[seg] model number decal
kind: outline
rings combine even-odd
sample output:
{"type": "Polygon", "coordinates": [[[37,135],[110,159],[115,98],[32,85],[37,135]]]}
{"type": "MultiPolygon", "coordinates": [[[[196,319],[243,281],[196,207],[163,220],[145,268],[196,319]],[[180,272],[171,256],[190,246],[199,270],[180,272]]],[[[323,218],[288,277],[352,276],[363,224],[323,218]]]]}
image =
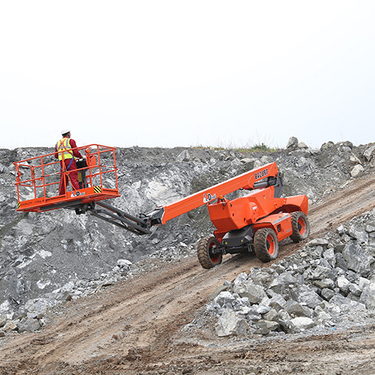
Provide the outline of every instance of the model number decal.
{"type": "Polygon", "coordinates": [[[210,202],[211,200],[216,199],[216,194],[212,195],[209,192],[206,197],[206,194],[203,194],[203,202],[206,203],[210,202]]]}
{"type": "Polygon", "coordinates": [[[268,168],[265,169],[257,173],[255,173],[255,180],[261,179],[262,178],[268,175],[268,168]]]}

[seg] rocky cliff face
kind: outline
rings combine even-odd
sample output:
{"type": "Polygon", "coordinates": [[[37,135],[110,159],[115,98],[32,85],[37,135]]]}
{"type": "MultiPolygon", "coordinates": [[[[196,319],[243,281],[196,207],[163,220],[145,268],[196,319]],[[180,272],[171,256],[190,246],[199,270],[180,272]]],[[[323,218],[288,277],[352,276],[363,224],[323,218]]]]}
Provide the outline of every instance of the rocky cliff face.
{"type": "MultiPolygon", "coordinates": [[[[138,236],[88,215],[78,215],[68,210],[58,210],[40,214],[16,212],[15,174],[12,162],[53,151],[49,149],[30,149],[0,150],[0,314],[7,314],[8,318],[23,317],[38,314],[47,306],[68,298],[74,298],[96,288],[141,271],[142,258],[158,257],[166,260],[185,255],[193,250],[193,244],[202,236],[212,233],[213,229],[205,207],[198,208],[155,229],[151,235],[138,236]]],[[[110,203],[133,215],[150,211],[157,206],[172,202],[185,196],[254,168],[270,162],[276,161],[283,176],[285,196],[303,194],[308,196],[311,204],[336,189],[343,187],[348,180],[371,172],[375,165],[375,146],[369,145],[354,147],[351,142],[326,143],[318,150],[312,150],[292,137],[286,149],[270,153],[249,153],[232,150],[137,148],[117,149],[116,158],[119,171],[119,185],[122,196],[110,203]]]]}

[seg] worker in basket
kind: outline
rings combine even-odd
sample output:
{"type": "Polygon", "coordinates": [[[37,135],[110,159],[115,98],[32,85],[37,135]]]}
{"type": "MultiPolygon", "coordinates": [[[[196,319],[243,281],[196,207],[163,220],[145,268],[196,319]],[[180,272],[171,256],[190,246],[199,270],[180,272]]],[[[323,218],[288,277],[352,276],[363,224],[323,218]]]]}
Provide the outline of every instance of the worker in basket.
{"type": "Polygon", "coordinates": [[[71,138],[70,130],[64,128],[61,132],[63,138],[56,143],[55,150],[55,157],[60,160],[61,172],[61,177],[59,189],[59,195],[65,195],[67,186],[69,180],[74,190],[79,190],[80,188],[78,180],[78,176],[77,167],[76,163],[75,158],[80,159],[84,159],[80,153],[76,148],[77,148],[76,142],[71,138]],[[63,173],[68,171],[72,171],[69,173],[63,173]]]}

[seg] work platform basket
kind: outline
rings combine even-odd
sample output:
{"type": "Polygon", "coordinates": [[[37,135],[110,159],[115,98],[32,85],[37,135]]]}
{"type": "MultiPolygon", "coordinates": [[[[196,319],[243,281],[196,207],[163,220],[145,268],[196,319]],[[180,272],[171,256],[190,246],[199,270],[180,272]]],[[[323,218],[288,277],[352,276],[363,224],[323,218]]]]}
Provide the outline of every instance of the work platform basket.
{"type": "Polygon", "coordinates": [[[119,197],[117,171],[115,153],[115,148],[96,144],[86,145],[68,151],[78,150],[84,158],[80,161],[76,160],[77,168],[67,170],[64,164],[59,161],[55,152],[48,154],[34,157],[20,161],[14,163],[16,171],[16,182],[18,206],[17,211],[40,212],[62,208],[77,208],[103,200],[119,197]],[[79,189],[75,189],[72,185],[70,176],[73,172],[78,174],[79,189]],[[60,183],[64,184],[66,194],[59,196],[59,189],[60,183]]]}

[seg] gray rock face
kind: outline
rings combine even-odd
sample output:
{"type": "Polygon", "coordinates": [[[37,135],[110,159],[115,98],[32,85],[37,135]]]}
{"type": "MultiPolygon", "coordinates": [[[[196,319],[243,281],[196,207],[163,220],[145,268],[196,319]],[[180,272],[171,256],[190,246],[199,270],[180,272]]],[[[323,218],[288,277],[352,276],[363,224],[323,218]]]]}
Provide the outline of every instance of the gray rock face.
{"type": "MultiPolygon", "coordinates": [[[[52,152],[52,148],[31,148],[0,151],[0,314],[16,315],[19,322],[26,317],[21,315],[26,312],[28,318],[40,321],[46,308],[60,302],[81,297],[135,274],[141,274],[143,265],[147,259],[169,262],[195,253],[194,245],[197,239],[212,233],[214,229],[209,219],[206,207],[199,208],[177,218],[154,230],[150,236],[139,237],[89,215],[77,215],[71,210],[60,210],[43,213],[16,213],[17,201],[14,188],[15,174],[12,162],[52,152]]],[[[110,202],[115,206],[133,215],[150,212],[157,206],[171,202],[262,165],[275,161],[283,175],[284,195],[306,194],[312,204],[331,191],[333,186],[339,187],[352,178],[351,171],[356,164],[363,166],[365,174],[373,168],[373,151],[370,146],[355,147],[349,142],[327,143],[318,150],[313,150],[292,137],[286,150],[269,153],[239,152],[235,150],[218,150],[189,148],[155,149],[134,147],[116,150],[120,192],[122,196],[110,202]]],[[[249,278],[255,285],[252,290],[236,283],[235,299],[248,298],[250,306],[234,304],[248,323],[253,321],[248,317],[264,317],[261,307],[272,308],[265,314],[271,314],[275,311],[283,316],[278,329],[288,329],[288,319],[283,300],[288,301],[300,284],[306,281],[313,292],[323,301],[328,302],[333,287],[325,281],[331,277],[336,278],[335,267],[345,272],[360,269],[360,276],[368,281],[373,269],[372,258],[375,254],[375,218],[363,226],[353,227],[352,232],[343,227],[343,235],[353,242],[353,246],[367,246],[366,258],[358,252],[355,259],[351,259],[352,250],[338,252],[328,245],[328,239],[313,240],[306,252],[305,265],[296,262],[296,270],[282,263],[272,268],[279,276],[260,270],[253,272],[249,278]],[[310,267],[311,251],[315,253],[314,257],[325,261],[310,267]],[[246,307],[253,309],[254,304],[258,306],[245,315],[246,307]],[[279,310],[273,309],[270,303],[279,310]]],[[[365,286],[351,280],[345,275],[350,282],[348,296],[359,298],[365,286]]],[[[297,299],[304,309],[315,309],[307,305],[297,299]]],[[[242,192],[234,192],[229,198],[240,196],[242,192]]],[[[25,326],[16,325],[16,330],[25,326]]],[[[309,305],[315,305],[310,298],[309,305]]]]}

